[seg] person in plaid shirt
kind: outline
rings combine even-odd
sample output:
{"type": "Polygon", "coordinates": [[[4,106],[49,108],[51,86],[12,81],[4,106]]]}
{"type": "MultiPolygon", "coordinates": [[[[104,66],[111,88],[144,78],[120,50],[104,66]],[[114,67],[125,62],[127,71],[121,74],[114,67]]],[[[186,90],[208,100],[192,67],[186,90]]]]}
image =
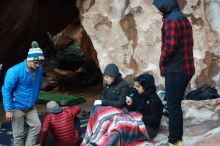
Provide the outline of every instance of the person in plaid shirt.
{"type": "Polygon", "coordinates": [[[154,0],[153,4],[160,12],[163,16],[162,37],[162,41],[160,61],[159,65],[160,67],[161,76],[165,78],[165,87],[167,99],[167,103],[169,115],[169,130],[168,143],[163,145],[174,146],[182,146],[183,126],[183,118],[181,106],[181,102],[183,98],[185,90],[189,81],[190,81],[195,72],[194,62],[193,55],[193,38],[192,27],[190,22],[187,18],[180,10],[178,4],[176,0],[154,0]]]}

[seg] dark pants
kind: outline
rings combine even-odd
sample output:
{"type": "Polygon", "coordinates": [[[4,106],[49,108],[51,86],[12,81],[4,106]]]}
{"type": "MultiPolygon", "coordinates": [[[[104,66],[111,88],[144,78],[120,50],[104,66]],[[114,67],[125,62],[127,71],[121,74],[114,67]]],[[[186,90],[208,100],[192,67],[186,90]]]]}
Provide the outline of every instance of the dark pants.
{"type": "MultiPolygon", "coordinates": [[[[75,117],[74,122],[76,130],[79,132],[80,138],[82,133],[81,132],[80,121],[79,117],[75,117]]],[[[82,139],[80,139],[79,143],[75,146],[80,146],[80,145],[82,141],[82,139]]]]}
{"type": "Polygon", "coordinates": [[[79,132],[79,133],[81,137],[81,132],[80,121],[79,117],[75,117],[74,122],[76,130],[79,132]]]}
{"type": "Polygon", "coordinates": [[[183,117],[181,105],[181,102],[184,96],[184,93],[188,83],[191,79],[192,76],[188,76],[183,74],[173,73],[167,73],[165,76],[165,87],[167,99],[167,103],[169,115],[169,133],[168,142],[174,144],[178,141],[182,140],[183,132],[183,117]]]}

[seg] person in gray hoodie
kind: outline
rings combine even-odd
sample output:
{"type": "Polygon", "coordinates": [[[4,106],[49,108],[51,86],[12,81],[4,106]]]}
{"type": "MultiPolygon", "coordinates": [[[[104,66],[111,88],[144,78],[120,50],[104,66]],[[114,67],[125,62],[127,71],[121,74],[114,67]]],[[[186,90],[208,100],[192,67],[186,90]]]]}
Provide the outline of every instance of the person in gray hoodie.
{"type": "Polygon", "coordinates": [[[111,106],[119,108],[121,108],[125,107],[126,96],[128,95],[130,91],[129,84],[123,79],[121,74],[119,71],[118,67],[114,64],[108,64],[105,69],[103,74],[104,86],[104,87],[98,100],[95,100],[94,105],[111,106]]]}

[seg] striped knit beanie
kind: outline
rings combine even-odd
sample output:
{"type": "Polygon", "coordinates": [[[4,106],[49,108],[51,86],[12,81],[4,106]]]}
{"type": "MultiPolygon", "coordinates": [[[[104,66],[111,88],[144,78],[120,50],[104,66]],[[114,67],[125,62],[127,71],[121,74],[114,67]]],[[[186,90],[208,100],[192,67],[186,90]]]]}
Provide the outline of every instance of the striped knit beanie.
{"type": "Polygon", "coordinates": [[[31,48],[29,50],[27,58],[27,61],[35,61],[44,60],[44,57],[43,52],[39,47],[38,43],[35,41],[34,40],[31,44],[31,48]]]}

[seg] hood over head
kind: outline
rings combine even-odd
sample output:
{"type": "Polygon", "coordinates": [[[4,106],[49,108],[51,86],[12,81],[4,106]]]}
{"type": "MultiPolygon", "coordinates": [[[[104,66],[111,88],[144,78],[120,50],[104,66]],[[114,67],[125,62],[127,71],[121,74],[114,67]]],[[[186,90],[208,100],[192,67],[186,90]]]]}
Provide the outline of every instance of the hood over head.
{"type": "Polygon", "coordinates": [[[143,94],[144,96],[148,96],[154,93],[156,93],[156,89],[154,77],[151,75],[147,73],[143,73],[145,74],[142,74],[135,78],[135,82],[136,81],[144,88],[144,92],[143,94]]]}
{"type": "Polygon", "coordinates": [[[153,3],[153,4],[159,11],[163,13],[163,15],[165,15],[169,14],[174,10],[179,10],[179,6],[177,0],[154,0],[153,3]]]}
{"type": "Polygon", "coordinates": [[[114,64],[108,64],[105,69],[103,74],[106,75],[113,77],[117,80],[117,79],[121,77],[121,73],[119,71],[118,67],[114,64]]]}

